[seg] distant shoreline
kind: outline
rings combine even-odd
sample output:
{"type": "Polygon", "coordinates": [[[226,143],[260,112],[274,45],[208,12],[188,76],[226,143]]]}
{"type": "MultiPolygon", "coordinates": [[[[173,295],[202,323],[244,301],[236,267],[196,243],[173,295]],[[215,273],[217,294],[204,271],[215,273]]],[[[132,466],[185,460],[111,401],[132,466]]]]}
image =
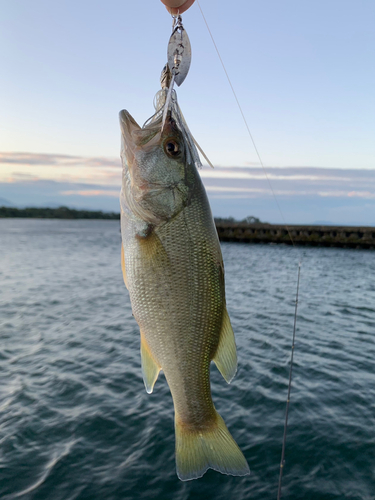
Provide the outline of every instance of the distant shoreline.
{"type": "Polygon", "coordinates": [[[51,219],[66,219],[70,220],[75,219],[93,219],[116,220],[120,220],[120,213],[85,210],[79,210],[73,209],[63,206],[56,208],[45,208],[27,207],[22,209],[11,207],[6,207],[2,206],[0,209],[0,218],[28,218],[51,219]]]}
{"type": "MultiPolygon", "coordinates": [[[[255,243],[292,244],[291,237],[296,245],[319,246],[349,248],[360,248],[375,249],[375,227],[307,225],[286,225],[263,223],[251,216],[242,221],[237,221],[232,218],[215,218],[215,223],[220,241],[255,243]]],[[[82,220],[120,220],[120,213],[71,209],[67,207],[62,206],[57,208],[40,208],[30,207],[22,209],[10,207],[0,207],[0,218],[28,218],[41,219],[82,220]]]]}

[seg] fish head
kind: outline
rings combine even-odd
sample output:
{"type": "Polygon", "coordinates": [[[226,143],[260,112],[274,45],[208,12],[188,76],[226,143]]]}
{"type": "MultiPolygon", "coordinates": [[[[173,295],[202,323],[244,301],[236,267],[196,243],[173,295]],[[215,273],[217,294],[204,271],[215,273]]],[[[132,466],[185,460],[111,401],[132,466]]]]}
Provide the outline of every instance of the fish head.
{"type": "Polygon", "coordinates": [[[123,109],[120,113],[120,123],[122,135],[122,144],[121,155],[123,167],[122,186],[122,203],[137,217],[148,223],[156,225],[169,220],[176,215],[189,203],[194,183],[194,173],[186,158],[186,143],[171,114],[167,114],[164,125],[161,117],[141,128],[134,119],[127,111],[123,109]]]}

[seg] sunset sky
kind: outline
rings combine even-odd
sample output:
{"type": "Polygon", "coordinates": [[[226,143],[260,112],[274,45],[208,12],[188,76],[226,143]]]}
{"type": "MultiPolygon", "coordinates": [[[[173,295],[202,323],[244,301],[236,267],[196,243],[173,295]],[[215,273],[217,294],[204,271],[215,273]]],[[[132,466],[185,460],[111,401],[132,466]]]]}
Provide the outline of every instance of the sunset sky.
{"type": "MultiPolygon", "coordinates": [[[[121,169],[119,157],[120,137],[117,113],[125,107],[141,125],[153,112],[153,98],[159,88],[159,76],[166,59],[166,49],[171,30],[171,18],[159,0],[130,1],[126,0],[90,1],[0,0],[0,65],[0,204],[46,206],[64,205],[118,211],[121,169]]],[[[236,4],[222,0],[199,0],[231,78],[286,221],[290,223],[327,222],[345,224],[375,225],[375,2],[371,0],[260,1],[239,0],[236,4]]],[[[179,102],[191,130],[216,168],[204,167],[201,172],[215,215],[242,218],[250,214],[271,222],[281,222],[281,216],[250,140],[197,4],[181,17],[192,43],[193,59],[189,75],[178,91],[179,102]]]]}

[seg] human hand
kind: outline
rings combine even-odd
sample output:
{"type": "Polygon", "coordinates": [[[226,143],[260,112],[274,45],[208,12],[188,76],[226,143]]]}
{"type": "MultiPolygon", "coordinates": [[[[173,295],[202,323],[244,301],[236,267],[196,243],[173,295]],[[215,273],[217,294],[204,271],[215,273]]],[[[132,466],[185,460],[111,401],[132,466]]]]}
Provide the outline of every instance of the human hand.
{"type": "Polygon", "coordinates": [[[164,5],[165,5],[167,9],[171,14],[176,15],[181,14],[191,7],[195,0],[161,0],[164,5]]]}

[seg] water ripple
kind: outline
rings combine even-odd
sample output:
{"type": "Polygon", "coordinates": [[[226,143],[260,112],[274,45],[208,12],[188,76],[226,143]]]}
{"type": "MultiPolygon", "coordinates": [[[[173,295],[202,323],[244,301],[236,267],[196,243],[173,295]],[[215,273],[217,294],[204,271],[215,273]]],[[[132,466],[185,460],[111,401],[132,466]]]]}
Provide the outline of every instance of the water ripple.
{"type": "MultiPolygon", "coordinates": [[[[226,270],[228,308],[235,331],[238,348],[239,370],[231,385],[227,385],[213,365],[211,370],[213,401],[250,462],[251,476],[243,478],[226,477],[210,470],[201,480],[182,483],[176,477],[174,459],[174,419],[171,395],[162,373],[151,396],[145,393],[140,367],[139,334],[121,277],[119,224],[115,221],[0,220],[1,279],[0,298],[0,498],[6,500],[108,500],[141,499],[182,500],[214,498],[263,500],[276,497],[287,388],[297,272],[297,253],[288,246],[222,244],[226,270]]],[[[373,453],[375,445],[375,374],[372,363],[375,358],[375,319],[374,254],[370,251],[304,247],[294,372],[282,497],[309,500],[374,500],[375,472],[373,453]]]]}

